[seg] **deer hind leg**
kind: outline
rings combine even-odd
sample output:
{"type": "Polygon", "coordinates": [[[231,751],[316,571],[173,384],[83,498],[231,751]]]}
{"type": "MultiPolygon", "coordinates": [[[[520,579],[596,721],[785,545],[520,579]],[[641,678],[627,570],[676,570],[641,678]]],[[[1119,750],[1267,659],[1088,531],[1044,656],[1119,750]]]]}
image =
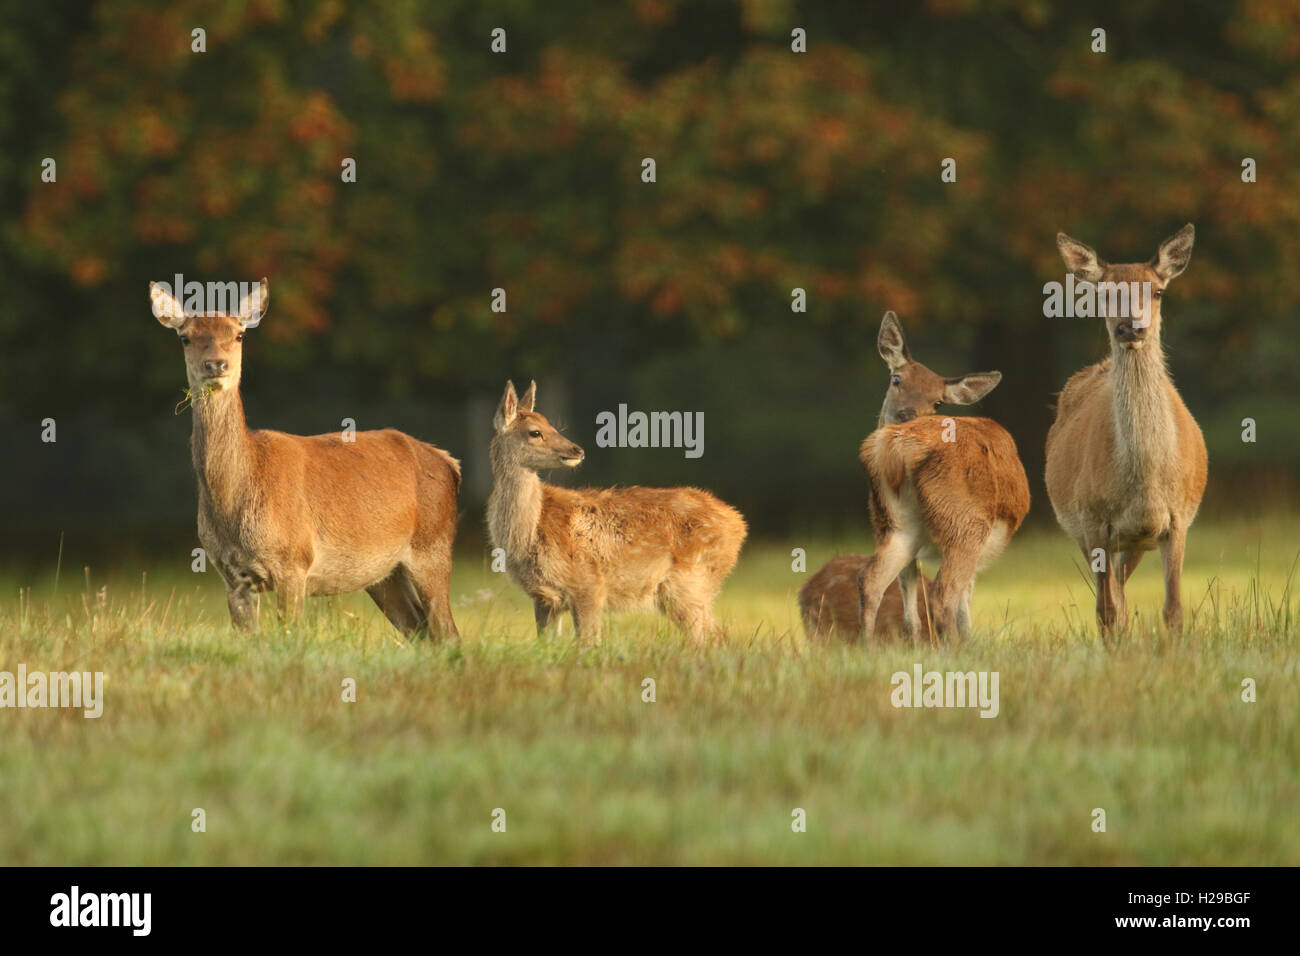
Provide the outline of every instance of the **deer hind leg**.
{"type": "Polygon", "coordinates": [[[1167,536],[1160,543],[1165,585],[1165,600],[1163,610],[1163,615],[1166,627],[1171,633],[1180,634],[1183,626],[1183,613],[1181,601],[1181,573],[1185,549],[1186,529],[1177,524],[1173,524],[1167,536]]]}
{"type": "Polygon", "coordinates": [[[910,537],[896,531],[888,534],[877,545],[875,553],[868,559],[859,575],[859,597],[860,603],[859,640],[868,640],[875,632],[876,619],[885,590],[915,558],[918,545],[910,537]]]}
{"type": "MultiPolygon", "coordinates": [[[[250,575],[235,570],[214,559],[214,564],[226,587],[228,608],[233,628],[242,631],[251,631],[256,627],[260,610],[260,594],[257,588],[257,584],[250,575]]],[[[211,548],[208,553],[214,553],[211,548]]]]}
{"type": "Polygon", "coordinates": [[[975,542],[973,547],[952,547],[944,552],[932,595],[931,607],[938,636],[945,639],[955,632],[963,638],[969,635],[969,596],[972,592],[980,553],[987,533],[975,542]]]}
{"type": "Polygon", "coordinates": [[[543,637],[548,631],[559,637],[563,618],[562,613],[562,606],[542,596],[533,596],[534,612],[538,637],[543,637]]]}
{"type": "Polygon", "coordinates": [[[670,575],[658,588],[656,596],[658,606],[681,631],[695,644],[701,644],[707,640],[720,641],[722,634],[712,617],[712,603],[716,592],[705,583],[693,578],[670,575]]]}
{"type": "Polygon", "coordinates": [[[260,593],[256,591],[250,582],[242,581],[227,589],[227,603],[233,627],[242,631],[251,631],[256,627],[260,611],[260,593]]]}
{"type": "Polygon", "coordinates": [[[1129,623],[1125,589],[1126,583],[1142,559],[1144,552],[1140,551],[1113,552],[1111,559],[1115,568],[1115,588],[1114,597],[1116,605],[1116,616],[1120,629],[1127,629],[1129,623]]]}
{"type": "Polygon", "coordinates": [[[918,571],[918,563],[914,560],[907,563],[897,577],[902,601],[902,636],[909,641],[915,641],[921,630],[921,624],[916,602],[918,571]]]}
{"type": "Polygon", "coordinates": [[[1099,544],[1090,546],[1086,541],[1083,546],[1085,561],[1092,571],[1096,595],[1096,615],[1100,634],[1104,638],[1115,634],[1118,615],[1115,563],[1110,554],[1099,544]],[[1095,569],[1094,551],[1101,549],[1104,553],[1103,569],[1099,571],[1095,569]]]}
{"type": "Polygon", "coordinates": [[[307,600],[307,571],[296,571],[281,580],[276,581],[276,608],[279,612],[279,619],[286,624],[292,624],[303,612],[303,606],[307,600]]]}
{"type": "Polygon", "coordinates": [[[425,617],[417,605],[401,568],[396,568],[384,579],[366,589],[368,594],[392,624],[405,635],[412,636],[421,630],[425,625],[425,617]]]}
{"type": "Polygon", "coordinates": [[[450,580],[452,565],[451,547],[449,541],[431,551],[414,556],[411,561],[400,566],[412,594],[421,619],[421,627],[427,628],[432,637],[458,639],[459,633],[453,618],[450,603],[450,580]]]}
{"type": "Polygon", "coordinates": [[[604,608],[605,598],[603,591],[594,589],[572,594],[571,608],[577,639],[583,643],[593,644],[599,642],[601,629],[601,616],[604,608]]]}

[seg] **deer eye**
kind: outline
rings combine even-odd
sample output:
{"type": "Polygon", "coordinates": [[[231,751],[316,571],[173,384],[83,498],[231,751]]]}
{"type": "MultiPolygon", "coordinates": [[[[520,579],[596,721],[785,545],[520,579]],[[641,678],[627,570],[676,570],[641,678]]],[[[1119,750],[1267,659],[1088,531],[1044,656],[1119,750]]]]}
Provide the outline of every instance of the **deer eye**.
{"type": "Polygon", "coordinates": [[[1164,290],[1160,289],[1153,290],[1153,296],[1156,298],[1162,298],[1164,290]]]}
{"type": "Polygon", "coordinates": [[[242,342],[244,338],[244,332],[238,332],[235,337],[235,341],[242,342]]]}
{"type": "Polygon", "coordinates": [[[529,437],[534,438],[538,438],[542,437],[542,433],[538,429],[533,429],[529,431],[529,437]]]}
{"type": "Polygon", "coordinates": [[[936,402],[935,400],[933,407],[936,409],[938,409],[942,403],[942,400],[937,400],[936,402]]]}
{"type": "Polygon", "coordinates": [[[901,379],[899,375],[894,375],[891,379],[891,385],[896,387],[901,385],[901,379]]]}
{"type": "Polygon", "coordinates": [[[190,337],[183,335],[179,336],[181,344],[184,346],[188,346],[190,343],[190,337]]]}

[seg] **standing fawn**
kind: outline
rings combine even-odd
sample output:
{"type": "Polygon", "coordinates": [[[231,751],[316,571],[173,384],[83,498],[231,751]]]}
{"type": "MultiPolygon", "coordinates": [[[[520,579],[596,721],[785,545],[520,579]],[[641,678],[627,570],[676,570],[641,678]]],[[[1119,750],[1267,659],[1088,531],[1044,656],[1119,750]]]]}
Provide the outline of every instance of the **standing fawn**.
{"type": "Polygon", "coordinates": [[[1163,616],[1167,628],[1176,633],[1182,629],[1180,581],[1187,531],[1197,512],[1207,480],[1207,452],[1201,432],[1170,379],[1161,343],[1161,304],[1165,287],[1188,266],[1194,241],[1194,228],[1190,223],[1162,243],[1149,263],[1111,265],[1099,259],[1094,249],[1059,232],[1056,240],[1066,265],[1077,278],[1092,283],[1150,283],[1151,296],[1131,298],[1128,313],[1105,316],[1111,355],[1071,377],[1059,397],[1056,419],[1047,436],[1045,484],[1059,524],[1076,542],[1095,573],[1097,622],[1103,636],[1128,625],[1124,585],[1146,551],[1161,548],[1165,588],[1163,616]],[[1096,570],[1097,557],[1105,569],[1096,570]]]}
{"type": "Polygon", "coordinates": [[[164,326],[176,330],[184,351],[193,414],[191,452],[198,483],[198,536],[226,585],[229,610],[234,627],[247,630],[256,624],[262,591],[274,590],[282,618],[295,617],[306,595],[330,595],[365,589],[391,622],[409,636],[431,630],[437,636],[459,636],[450,610],[449,587],[460,475],[458,462],[441,450],[395,430],[358,432],[347,442],[340,433],[307,437],[247,428],[239,390],[244,332],[260,323],[269,299],[265,280],[241,302],[237,314],[189,314],[167,290],[151,282],[150,293],[154,315],[164,326]]]}
{"type": "Polygon", "coordinates": [[[520,400],[509,382],[494,418],[495,433],[490,448],[494,487],[488,502],[487,519],[492,544],[504,550],[507,571],[533,600],[538,633],[555,624],[564,610],[571,611],[579,640],[598,640],[602,610],[607,606],[615,610],[657,607],[694,641],[720,635],[711,611],[724,579],[736,562],[748,529],[740,513],[705,491],[693,488],[566,489],[541,482],[538,469],[579,466],[584,457],[583,449],[560,434],[534,407],[537,386],[533,382],[520,400]]]}
{"type": "Polygon", "coordinates": [[[963,638],[970,633],[970,601],[976,574],[995,559],[1018,528],[1029,508],[1029,486],[1012,437],[993,420],[978,417],[944,418],[929,413],[943,403],[970,405],[987,395],[1000,381],[1000,373],[978,373],[947,380],[912,360],[894,313],[884,315],[877,348],[893,374],[877,428],[861,445],[860,456],[870,483],[870,513],[877,548],[860,572],[860,634],[864,639],[874,633],[884,591],[896,578],[900,586],[904,636],[915,637],[919,625],[914,594],[917,558],[940,557],[941,565],[929,601],[937,636],[944,637],[956,630],[963,638]]]}

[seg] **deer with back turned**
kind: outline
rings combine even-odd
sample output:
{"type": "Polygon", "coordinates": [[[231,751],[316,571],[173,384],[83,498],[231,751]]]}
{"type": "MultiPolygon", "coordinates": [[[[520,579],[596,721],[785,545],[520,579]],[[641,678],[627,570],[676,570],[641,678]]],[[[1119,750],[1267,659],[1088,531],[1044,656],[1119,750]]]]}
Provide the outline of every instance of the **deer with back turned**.
{"type": "Polygon", "coordinates": [[[884,592],[896,579],[900,587],[904,635],[917,634],[918,618],[915,597],[917,558],[940,558],[941,565],[928,599],[936,635],[970,634],[970,606],[976,574],[996,558],[1023,521],[1029,506],[1029,484],[1012,438],[998,423],[983,417],[942,418],[931,413],[943,403],[973,405],[1000,382],[1000,372],[980,373],[945,380],[912,359],[895,315],[886,312],[878,338],[878,350],[892,373],[877,429],[863,441],[859,457],[867,472],[870,488],[869,506],[876,547],[859,574],[860,637],[874,634],[884,592]]]}
{"type": "Polygon", "coordinates": [[[696,488],[650,488],[570,489],[541,482],[539,469],[578,467],[585,457],[583,449],[558,432],[535,408],[536,384],[532,383],[521,399],[509,382],[494,418],[494,435],[490,447],[494,485],[486,511],[491,543],[504,551],[506,570],[533,601],[538,634],[557,624],[563,611],[571,612],[579,640],[590,642],[599,638],[602,611],[654,608],[664,613],[695,642],[721,636],[711,611],[724,579],[735,565],[748,529],[740,513],[707,492],[696,488]]]}
{"type": "Polygon", "coordinates": [[[1187,532],[1197,512],[1207,480],[1207,453],[1202,433],[1171,380],[1162,346],[1162,303],[1167,285],[1187,268],[1194,243],[1194,227],[1190,223],[1159,245],[1155,255],[1146,263],[1108,264],[1090,247],[1059,232],[1056,240],[1065,264],[1078,279],[1093,284],[1148,283],[1152,294],[1127,297],[1128,309],[1105,310],[1110,356],[1072,376],[1059,396],[1056,418],[1046,438],[1046,486],[1058,523],[1076,541],[1094,575],[1097,617],[1103,636],[1128,625],[1124,586],[1146,551],[1160,548],[1166,590],[1162,617],[1169,631],[1182,630],[1181,575],[1187,532]]]}
{"type": "Polygon", "coordinates": [[[266,279],[231,313],[189,314],[167,288],[151,282],[152,312],[161,324],[176,331],[184,353],[193,416],[191,452],[198,485],[198,539],[225,583],[231,623],[243,630],[256,625],[262,591],[274,591],[283,619],[294,619],[307,595],[333,595],[365,589],[391,622],[407,635],[458,636],[450,606],[450,577],[460,475],[458,462],[442,450],[393,429],[357,432],[346,442],[342,433],[304,436],[247,428],[240,392],[244,333],[259,324],[269,302],[266,279]]]}

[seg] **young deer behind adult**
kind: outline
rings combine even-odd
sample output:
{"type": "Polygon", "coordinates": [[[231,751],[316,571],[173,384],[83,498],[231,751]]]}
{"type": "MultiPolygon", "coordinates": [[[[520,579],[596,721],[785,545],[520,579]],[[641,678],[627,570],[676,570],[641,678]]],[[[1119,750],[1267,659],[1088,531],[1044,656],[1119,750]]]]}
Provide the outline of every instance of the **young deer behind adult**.
{"type": "Polygon", "coordinates": [[[1191,223],[1159,245],[1152,259],[1144,263],[1111,265],[1099,259],[1094,249],[1059,232],[1056,243],[1067,266],[1079,279],[1094,283],[1151,283],[1152,296],[1130,300],[1129,314],[1106,316],[1110,356],[1072,376],[1059,396],[1056,419],[1047,436],[1045,477],[1048,493],[1059,524],[1078,544],[1095,575],[1097,620],[1103,636],[1128,624],[1124,586],[1145,552],[1160,547],[1166,592],[1162,616],[1169,630],[1182,630],[1181,573],[1187,532],[1197,512],[1207,480],[1207,453],[1202,433],[1170,379],[1161,342],[1161,304],[1166,286],[1188,266],[1195,237],[1191,223]]]}
{"type": "Polygon", "coordinates": [[[740,513],[705,491],[693,488],[655,488],[569,489],[543,483],[537,473],[541,469],[578,466],[584,458],[583,449],[563,436],[535,409],[536,383],[532,383],[521,399],[510,382],[494,418],[495,433],[490,448],[494,487],[488,502],[487,519],[492,545],[504,549],[507,571],[533,600],[538,634],[557,622],[564,609],[571,612],[579,639],[592,642],[599,637],[601,611],[657,607],[694,641],[720,635],[711,610],[723,580],[735,565],[748,529],[740,513]]]}
{"type": "Polygon", "coordinates": [[[176,331],[183,349],[192,404],[192,459],[198,482],[198,533],[201,544],[224,581],[232,624],[243,630],[256,625],[262,591],[274,590],[282,617],[294,618],[306,595],[330,595],[365,589],[391,622],[409,636],[431,629],[436,636],[458,636],[448,598],[460,474],[458,462],[441,450],[393,429],[355,432],[355,441],[344,441],[342,433],[306,437],[247,427],[239,392],[244,332],[260,323],[269,299],[265,277],[234,314],[187,314],[179,301],[155,282],[149,286],[153,312],[161,324],[176,331]]]}
{"type": "Polygon", "coordinates": [[[891,382],[876,430],[861,444],[860,457],[871,485],[869,502],[876,549],[860,571],[860,636],[873,635],[884,591],[896,578],[900,586],[905,636],[916,635],[918,624],[915,596],[916,558],[940,557],[941,566],[929,597],[936,636],[945,637],[955,629],[963,638],[970,633],[970,601],[977,572],[995,559],[1018,528],[1029,508],[1029,486],[1012,437],[999,425],[988,418],[945,419],[931,413],[943,403],[968,405],[980,400],[1000,382],[1000,373],[976,373],[954,379],[942,378],[911,358],[896,317],[891,311],[883,317],[877,348],[891,371],[891,382]]]}

